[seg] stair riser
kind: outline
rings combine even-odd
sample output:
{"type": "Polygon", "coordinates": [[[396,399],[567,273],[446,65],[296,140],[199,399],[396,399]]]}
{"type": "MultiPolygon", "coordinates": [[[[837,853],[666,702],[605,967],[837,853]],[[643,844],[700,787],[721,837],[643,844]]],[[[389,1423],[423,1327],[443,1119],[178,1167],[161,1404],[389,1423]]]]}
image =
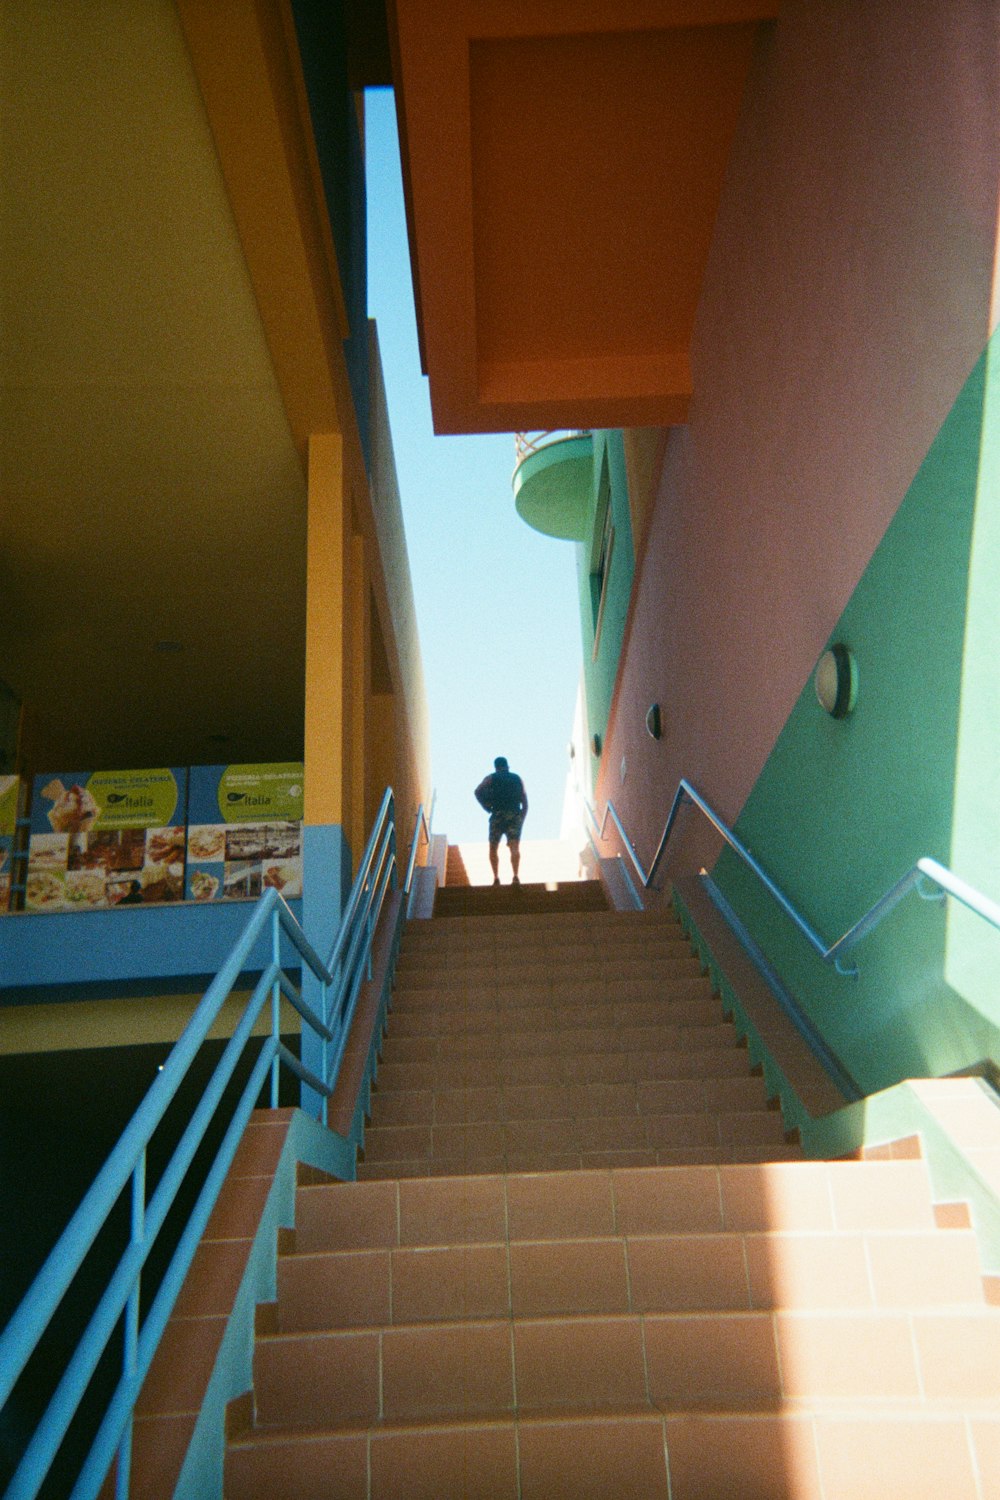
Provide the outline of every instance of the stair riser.
{"type": "Polygon", "coordinates": [[[734,1046],[722,1051],[675,1052],[562,1054],[556,1058],[468,1059],[434,1060],[410,1063],[382,1062],[377,1075],[379,1093],[397,1089],[452,1089],[468,1085],[499,1086],[534,1082],[544,1084],[554,1079],[568,1083],[650,1082],[709,1077],[718,1080],[746,1076],[747,1060],[745,1051],[734,1046]]]}
{"type": "Polygon", "coordinates": [[[762,1110],[768,1108],[763,1080],[745,1077],[653,1083],[595,1083],[588,1085],[558,1085],[487,1087],[434,1092],[429,1090],[401,1091],[379,1089],[377,1104],[378,1117],[384,1126],[471,1123],[483,1121],[506,1122],[530,1118],[580,1117],[673,1112],[762,1110]]]}
{"type": "Polygon", "coordinates": [[[623,1024],[584,1028],[568,1026],[557,1031],[503,1029],[493,1032],[447,1034],[442,1036],[401,1036],[393,1038],[388,1056],[395,1062],[431,1061],[436,1058],[475,1057],[507,1058],[536,1055],[557,1057],[563,1054],[622,1052],[654,1053],[714,1050],[737,1045],[738,1039],[733,1025],[721,1022],[715,1025],[672,1026],[668,1023],[645,1027],[623,1024]]]}

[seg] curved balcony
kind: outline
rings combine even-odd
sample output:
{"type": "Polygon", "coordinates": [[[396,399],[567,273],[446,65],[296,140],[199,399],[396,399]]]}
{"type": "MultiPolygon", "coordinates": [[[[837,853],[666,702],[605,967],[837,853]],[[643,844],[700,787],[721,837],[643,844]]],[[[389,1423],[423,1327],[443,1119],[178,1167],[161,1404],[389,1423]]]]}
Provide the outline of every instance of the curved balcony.
{"type": "Polygon", "coordinates": [[[512,479],[517,512],[526,523],[545,535],[567,540],[583,540],[592,480],[592,457],[593,439],[590,431],[547,431],[515,434],[516,463],[512,479]]]}

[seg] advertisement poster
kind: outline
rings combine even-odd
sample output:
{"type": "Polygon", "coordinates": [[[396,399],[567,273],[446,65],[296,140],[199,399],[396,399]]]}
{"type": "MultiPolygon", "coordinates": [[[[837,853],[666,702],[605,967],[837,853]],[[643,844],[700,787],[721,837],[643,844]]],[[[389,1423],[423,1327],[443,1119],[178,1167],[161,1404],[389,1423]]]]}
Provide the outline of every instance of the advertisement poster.
{"type": "Polygon", "coordinates": [[[191,767],[190,771],[186,891],[189,900],[210,901],[255,898],[272,885],[288,900],[302,895],[301,821],[303,816],[303,763],[191,767]]]}
{"type": "Polygon", "coordinates": [[[0,914],[7,913],[10,904],[13,860],[20,795],[20,779],[13,775],[0,775],[0,914]]]}
{"type": "Polygon", "coordinates": [[[34,778],[25,907],[29,911],[65,911],[183,900],[187,770],[158,768],[149,770],[49,773],[34,778]]]}

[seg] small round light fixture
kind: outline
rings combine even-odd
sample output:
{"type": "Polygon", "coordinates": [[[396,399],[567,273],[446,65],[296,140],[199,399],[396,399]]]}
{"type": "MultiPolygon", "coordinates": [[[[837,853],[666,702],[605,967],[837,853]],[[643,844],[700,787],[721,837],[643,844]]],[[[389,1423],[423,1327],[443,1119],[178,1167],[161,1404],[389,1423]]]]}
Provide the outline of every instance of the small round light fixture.
{"type": "Polygon", "coordinates": [[[645,724],[648,734],[655,740],[660,740],[662,733],[662,723],[660,705],[654,702],[648,709],[645,719],[645,724]]]}
{"type": "Polygon", "coordinates": [[[817,667],[814,680],[817,697],[824,710],[837,720],[848,716],[855,706],[858,686],[858,674],[856,662],[847,646],[838,643],[823,653],[817,667]]]}

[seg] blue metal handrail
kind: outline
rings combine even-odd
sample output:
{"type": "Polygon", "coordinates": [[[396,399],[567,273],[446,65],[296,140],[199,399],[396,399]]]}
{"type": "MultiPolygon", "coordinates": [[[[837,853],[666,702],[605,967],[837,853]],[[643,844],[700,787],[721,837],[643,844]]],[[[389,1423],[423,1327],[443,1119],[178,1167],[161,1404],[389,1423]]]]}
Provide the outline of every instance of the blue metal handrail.
{"type": "Polygon", "coordinates": [[[387,789],[327,963],[322,961],[277,890],[269,888],[256,904],[246,926],[121,1137],[0,1336],[0,1409],[4,1406],[98,1236],[125,1190],[131,1193],[131,1236],[22,1456],[3,1500],[35,1500],[102,1356],[124,1314],[123,1372],[71,1492],[71,1500],[94,1500],[117,1452],[116,1498],[126,1500],[129,1484],[133,1409],[183,1282],[269,1071],[271,1107],[277,1107],[280,1063],[327,1099],[334,1089],[362,981],[371,974],[371,944],[387,891],[397,885],[394,802],[387,789]],[[144,1264],[267,1001],[271,1002],[271,1030],[243,1090],[152,1303],[140,1327],[140,1283],[144,1264]],[[152,1195],[146,1197],[146,1162],[148,1145],[259,940],[270,930],[272,954],[152,1195]],[[322,1040],[323,1076],[318,1078],[281,1044],[280,999],[283,994],[322,1040]],[[320,984],[321,1015],[313,1010],[281,967],[281,939],[287,940],[320,984]]]}
{"type": "Polygon", "coordinates": [[[432,840],[432,827],[436,796],[436,791],[432,796],[431,806],[429,814],[425,815],[424,806],[420,803],[415,817],[413,837],[412,837],[403,888],[407,914],[409,916],[412,908],[414,892],[414,876],[420,837],[421,825],[425,833],[426,841],[429,847],[432,840]]]}
{"type": "Polygon", "coordinates": [[[585,798],[584,805],[600,842],[604,841],[609,816],[645,888],[651,887],[661,864],[681,806],[686,800],[697,808],[764,887],[824,962],[832,963],[838,973],[845,977],[858,978],[857,965],[845,966],[842,958],[874,929],[912,889],[925,899],[941,900],[950,895],[1000,931],[1000,906],[933,859],[922,858],[872,905],[870,909],[830,946],[798,912],[781,889],[719,815],[685,778],[679,782],[661,838],[648,873],[644,869],[636,849],[611,801],[607,802],[603,819],[599,824],[595,810],[585,798]],[[930,882],[934,889],[928,892],[923,882],[930,882]]]}

